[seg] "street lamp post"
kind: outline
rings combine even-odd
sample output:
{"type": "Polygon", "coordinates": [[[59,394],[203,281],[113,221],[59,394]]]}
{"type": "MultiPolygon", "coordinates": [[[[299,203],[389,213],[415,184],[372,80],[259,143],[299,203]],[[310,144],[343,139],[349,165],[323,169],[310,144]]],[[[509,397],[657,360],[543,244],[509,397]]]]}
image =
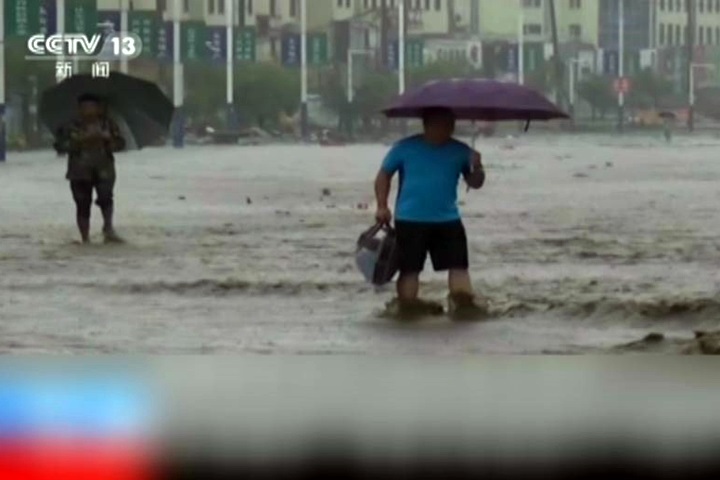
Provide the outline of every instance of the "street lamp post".
{"type": "Polygon", "coordinates": [[[570,109],[569,113],[572,121],[574,121],[575,111],[575,97],[576,91],[575,87],[576,79],[575,68],[576,70],[576,65],[579,65],[579,60],[576,58],[571,58],[569,61],[569,101],[570,109]]]}
{"type": "Polygon", "coordinates": [[[406,13],[405,0],[399,0],[398,3],[398,76],[399,82],[398,89],[401,96],[405,91],[405,27],[406,13]]]}
{"type": "Polygon", "coordinates": [[[308,141],[309,133],[308,102],[308,79],[307,24],[307,0],[300,0],[301,28],[301,99],[300,112],[301,134],[304,141],[308,141]]]}
{"type": "MultiPolygon", "coordinates": [[[[624,0],[619,0],[618,25],[618,44],[619,48],[618,57],[618,75],[621,81],[622,81],[624,74],[624,53],[625,48],[624,41],[625,16],[624,7],[624,0]]],[[[624,128],[624,118],[625,94],[622,88],[618,88],[618,129],[622,132],[624,128]]]]}
{"type": "MultiPolygon", "coordinates": [[[[128,0],[120,0],[120,28],[121,42],[124,35],[126,35],[129,28],[128,23],[129,22],[128,15],[129,6],[128,4],[128,0]]],[[[126,55],[121,55],[120,61],[120,65],[121,73],[128,74],[128,59],[126,55]]]]}
{"type": "Polygon", "coordinates": [[[348,114],[348,125],[350,133],[352,133],[353,115],[352,111],[353,107],[354,96],[353,75],[354,77],[353,64],[354,55],[369,55],[373,53],[372,50],[360,49],[349,49],[347,55],[347,62],[348,66],[347,73],[347,92],[348,114]]]}
{"type": "Polygon", "coordinates": [[[520,13],[518,19],[518,83],[523,86],[525,82],[524,55],[524,37],[525,33],[524,31],[525,17],[524,6],[521,0],[519,0],[520,6],[520,13]]]}
{"type": "Polygon", "coordinates": [[[184,137],[185,121],[183,109],[184,99],[184,67],[182,62],[181,49],[181,0],[173,0],[173,97],[175,109],[175,115],[173,128],[172,143],[175,148],[184,148],[184,137]]]}
{"type": "MultiPolygon", "coordinates": [[[[689,71],[689,109],[688,114],[689,118],[694,118],[695,96],[695,75],[694,73],[696,69],[700,69],[702,68],[710,70],[714,70],[715,68],[714,64],[700,63],[691,63],[689,71]]],[[[689,130],[690,132],[694,131],[694,122],[689,122],[689,130]]]]}
{"type": "MultiPolygon", "coordinates": [[[[5,118],[6,104],[5,79],[6,81],[5,60],[5,21],[0,22],[0,162],[6,162],[7,135],[5,118]]],[[[0,0],[0,11],[4,12],[5,4],[4,5],[5,0],[0,0]]]]}

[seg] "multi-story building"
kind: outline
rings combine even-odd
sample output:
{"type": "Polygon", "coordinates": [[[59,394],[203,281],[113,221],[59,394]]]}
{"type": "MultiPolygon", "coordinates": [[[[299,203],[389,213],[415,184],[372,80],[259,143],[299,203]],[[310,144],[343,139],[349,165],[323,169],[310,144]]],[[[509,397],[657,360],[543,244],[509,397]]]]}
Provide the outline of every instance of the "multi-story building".
{"type": "Polygon", "coordinates": [[[677,46],[685,45],[688,34],[688,4],[694,5],[695,13],[696,29],[694,33],[694,44],[701,46],[720,46],[720,0],[670,0],[654,0],[656,13],[655,17],[656,23],[655,28],[656,32],[655,43],[658,47],[677,46]]]}

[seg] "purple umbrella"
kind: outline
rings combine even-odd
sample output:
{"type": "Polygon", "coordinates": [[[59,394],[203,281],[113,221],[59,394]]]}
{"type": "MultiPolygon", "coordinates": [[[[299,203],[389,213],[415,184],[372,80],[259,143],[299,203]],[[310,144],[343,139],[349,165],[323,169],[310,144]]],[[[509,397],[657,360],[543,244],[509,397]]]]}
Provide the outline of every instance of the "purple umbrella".
{"type": "Polygon", "coordinates": [[[500,121],[507,120],[545,120],[569,118],[567,114],[563,112],[542,94],[530,88],[517,84],[481,79],[456,79],[435,81],[401,95],[383,113],[390,118],[419,118],[426,108],[450,108],[458,119],[469,120],[500,121]]]}

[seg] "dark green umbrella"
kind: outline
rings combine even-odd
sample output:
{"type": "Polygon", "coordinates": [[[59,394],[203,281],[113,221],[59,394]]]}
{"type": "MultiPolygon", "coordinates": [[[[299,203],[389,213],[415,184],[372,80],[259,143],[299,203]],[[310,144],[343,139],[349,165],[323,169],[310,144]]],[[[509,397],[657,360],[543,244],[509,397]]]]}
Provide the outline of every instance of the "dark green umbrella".
{"type": "Polygon", "coordinates": [[[81,74],[72,76],[43,92],[40,103],[39,114],[42,121],[51,132],[56,133],[76,116],[78,108],[77,100],[81,95],[89,94],[99,97],[107,104],[110,114],[132,138],[127,139],[129,144],[140,148],[156,143],[167,134],[174,112],[173,104],[155,83],[120,73],[113,72],[107,77],[94,77],[89,74],[81,74]]]}

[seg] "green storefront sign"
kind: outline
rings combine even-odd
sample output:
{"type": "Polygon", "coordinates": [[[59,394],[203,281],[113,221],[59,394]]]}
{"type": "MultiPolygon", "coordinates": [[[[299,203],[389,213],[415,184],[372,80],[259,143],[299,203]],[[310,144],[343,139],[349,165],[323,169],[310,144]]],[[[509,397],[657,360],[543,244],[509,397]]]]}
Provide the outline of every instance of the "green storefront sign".
{"type": "Polygon", "coordinates": [[[207,36],[206,28],[203,22],[192,21],[190,22],[184,22],[181,26],[181,54],[183,61],[198,61],[207,58],[207,48],[205,44],[207,36]]]}
{"type": "Polygon", "coordinates": [[[409,39],[406,44],[406,62],[408,68],[418,68],[424,66],[424,41],[415,39],[409,39]]]}
{"type": "Polygon", "coordinates": [[[640,52],[627,52],[624,57],[624,66],[623,64],[624,72],[624,76],[634,76],[640,73],[641,71],[640,52]]]}
{"type": "Polygon", "coordinates": [[[40,12],[42,0],[5,0],[4,12],[5,32],[5,36],[29,36],[36,33],[40,30],[40,12]]]}
{"type": "Polygon", "coordinates": [[[244,28],[234,30],[234,57],[236,61],[245,62],[256,62],[256,31],[252,28],[244,28]]]}
{"type": "Polygon", "coordinates": [[[142,11],[131,11],[128,15],[128,28],[130,32],[135,34],[142,40],[142,56],[155,55],[155,42],[158,32],[158,17],[154,12],[142,11]]]}
{"type": "Polygon", "coordinates": [[[530,73],[543,68],[545,63],[544,50],[544,45],[539,43],[524,43],[523,46],[524,56],[523,54],[525,72],[530,73]]]}
{"type": "Polygon", "coordinates": [[[328,37],[326,33],[313,33],[308,35],[307,43],[308,47],[308,62],[310,66],[318,67],[327,65],[329,62],[328,37]]]}
{"type": "Polygon", "coordinates": [[[77,33],[91,35],[98,31],[98,17],[95,2],[89,2],[81,0],[66,0],[66,9],[65,13],[66,31],[69,33],[77,33]]]}

